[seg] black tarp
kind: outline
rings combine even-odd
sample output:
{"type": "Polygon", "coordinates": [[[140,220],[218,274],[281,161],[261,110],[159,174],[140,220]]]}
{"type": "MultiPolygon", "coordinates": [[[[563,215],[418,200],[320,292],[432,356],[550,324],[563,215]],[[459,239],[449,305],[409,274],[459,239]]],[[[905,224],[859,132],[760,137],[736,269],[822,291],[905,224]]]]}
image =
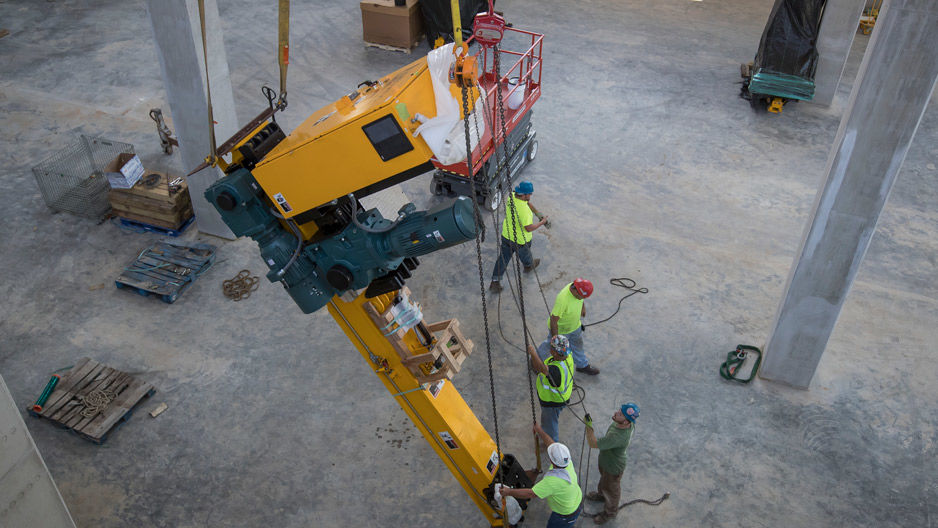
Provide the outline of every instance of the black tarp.
{"type": "Polygon", "coordinates": [[[813,80],[817,64],[817,56],[816,43],[826,0],[776,0],[763,33],[752,69],[795,76],[809,80],[813,80]]]}
{"type": "MultiPolygon", "coordinates": [[[[428,44],[432,48],[436,38],[442,36],[446,42],[453,42],[453,29],[451,5],[451,0],[421,0],[420,4],[426,31],[428,44]]],[[[469,38],[472,33],[472,23],[476,14],[488,10],[488,0],[459,0],[461,22],[464,40],[469,38]]]]}

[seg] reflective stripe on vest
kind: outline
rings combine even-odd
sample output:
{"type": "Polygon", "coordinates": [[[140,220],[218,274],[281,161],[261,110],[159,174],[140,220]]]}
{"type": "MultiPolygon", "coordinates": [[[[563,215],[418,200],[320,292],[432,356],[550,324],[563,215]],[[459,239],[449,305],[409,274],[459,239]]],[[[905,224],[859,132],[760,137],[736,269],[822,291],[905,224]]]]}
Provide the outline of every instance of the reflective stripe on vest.
{"type": "Polygon", "coordinates": [[[543,401],[560,403],[568,401],[572,393],[572,368],[573,362],[572,355],[568,355],[563,361],[557,361],[553,357],[549,358],[544,362],[546,367],[553,365],[557,365],[561,372],[561,389],[551,386],[546,375],[540,373],[537,378],[537,387],[538,397],[543,401]]]}

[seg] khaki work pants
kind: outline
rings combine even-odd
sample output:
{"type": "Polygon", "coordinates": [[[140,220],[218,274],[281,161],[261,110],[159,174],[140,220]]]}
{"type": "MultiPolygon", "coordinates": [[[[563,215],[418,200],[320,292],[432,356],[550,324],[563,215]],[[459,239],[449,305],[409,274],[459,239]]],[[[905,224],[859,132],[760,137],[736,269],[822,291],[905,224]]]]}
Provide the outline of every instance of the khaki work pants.
{"type": "Polygon", "coordinates": [[[600,466],[599,470],[600,474],[600,478],[597,489],[604,499],[604,513],[609,517],[614,517],[618,511],[620,496],[620,486],[622,474],[611,474],[604,471],[600,466]]]}

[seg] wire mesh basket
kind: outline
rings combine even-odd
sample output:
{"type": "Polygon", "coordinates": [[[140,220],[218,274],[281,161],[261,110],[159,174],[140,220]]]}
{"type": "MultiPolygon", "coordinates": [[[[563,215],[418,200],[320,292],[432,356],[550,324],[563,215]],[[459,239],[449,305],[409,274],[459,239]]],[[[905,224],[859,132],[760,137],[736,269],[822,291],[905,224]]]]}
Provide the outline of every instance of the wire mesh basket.
{"type": "Polygon", "coordinates": [[[82,135],[69,145],[32,168],[44,201],[48,207],[56,211],[63,211],[87,218],[98,219],[102,218],[111,210],[107,194],[110,187],[103,171],[108,164],[121,153],[134,153],[133,145],[126,143],[82,135]]]}

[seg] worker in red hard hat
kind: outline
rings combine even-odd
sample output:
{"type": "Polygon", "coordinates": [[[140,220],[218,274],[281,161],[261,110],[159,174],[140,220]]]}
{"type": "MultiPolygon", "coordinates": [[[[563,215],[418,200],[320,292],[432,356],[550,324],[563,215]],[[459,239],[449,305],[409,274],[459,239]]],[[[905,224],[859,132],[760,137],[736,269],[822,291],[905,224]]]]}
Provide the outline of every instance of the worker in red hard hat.
{"type": "Polygon", "coordinates": [[[550,314],[549,325],[549,334],[547,340],[540,345],[537,350],[538,354],[542,359],[549,354],[549,342],[554,336],[563,335],[567,337],[574,362],[576,371],[589,375],[596,375],[601,371],[597,368],[591,365],[585,354],[582,335],[583,329],[581,318],[585,316],[585,306],[583,301],[593,293],[593,285],[588,279],[578,278],[564,286],[556,297],[555,302],[550,314]]]}

